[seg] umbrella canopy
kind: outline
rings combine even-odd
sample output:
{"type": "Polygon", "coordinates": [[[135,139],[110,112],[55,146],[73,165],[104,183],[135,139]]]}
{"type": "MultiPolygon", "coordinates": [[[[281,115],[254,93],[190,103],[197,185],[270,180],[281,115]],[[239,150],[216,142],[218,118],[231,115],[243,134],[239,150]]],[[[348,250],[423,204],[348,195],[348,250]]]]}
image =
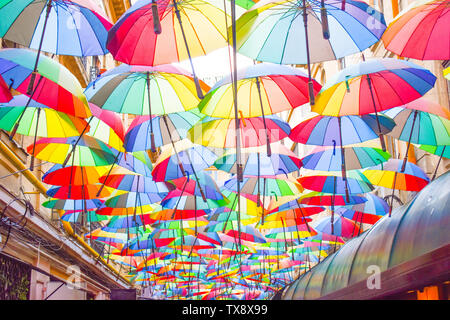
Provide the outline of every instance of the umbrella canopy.
{"type": "Polygon", "coordinates": [[[2,76],[0,76],[0,103],[6,103],[10,101],[13,97],[8,86],[4,80],[2,76]]]}
{"type": "MultiPolygon", "coordinates": [[[[295,195],[299,194],[303,192],[303,188],[301,184],[291,180],[286,179],[264,178],[244,177],[240,190],[240,193],[267,196],[282,196],[295,195]]],[[[233,178],[225,182],[224,186],[228,189],[235,192],[237,191],[237,179],[233,178]]]]}
{"type": "Polygon", "coordinates": [[[435,146],[425,145],[421,145],[420,148],[421,149],[427,152],[440,156],[450,159],[450,147],[448,146],[435,146]]]}
{"type": "MultiPolygon", "coordinates": [[[[376,115],[352,116],[344,116],[340,117],[341,126],[339,123],[339,118],[331,116],[321,116],[319,115],[302,122],[294,128],[292,130],[289,136],[291,140],[299,143],[324,146],[338,146],[355,144],[378,138],[377,131],[376,115]]],[[[378,115],[383,134],[392,130],[396,123],[388,116],[378,115]]]]}
{"type": "Polygon", "coordinates": [[[198,111],[198,109],[192,109],[191,111],[172,113],[165,115],[153,117],[150,124],[150,116],[139,116],[135,118],[128,129],[125,138],[125,149],[128,151],[136,151],[151,150],[150,132],[151,133],[150,127],[153,126],[155,134],[155,147],[158,147],[182,140],[187,137],[188,130],[203,117],[198,111]],[[147,137],[144,139],[141,137],[147,137]]]}
{"type": "Polygon", "coordinates": [[[100,190],[100,185],[96,185],[84,184],[85,185],[75,186],[70,185],[68,186],[54,186],[47,190],[47,195],[54,198],[59,199],[79,199],[77,200],[86,199],[105,198],[110,196],[113,190],[110,188],[101,188],[100,190]]]}
{"type": "MultiPolygon", "coordinates": [[[[245,118],[258,117],[265,115],[269,115],[296,108],[308,102],[308,76],[301,71],[291,67],[265,63],[261,63],[238,70],[237,75],[238,97],[238,111],[241,117],[245,118]]],[[[232,77],[228,75],[214,85],[202,101],[198,105],[200,111],[212,117],[225,118],[234,118],[234,109],[232,83],[232,77]]],[[[314,80],[313,85],[314,93],[317,93],[321,87],[319,83],[314,80]]]]}
{"type": "Polygon", "coordinates": [[[341,71],[331,78],[321,90],[318,95],[316,103],[311,110],[322,115],[332,116],[355,115],[362,115],[385,110],[408,103],[422,96],[434,86],[436,78],[430,71],[409,61],[390,58],[385,58],[381,59],[372,59],[355,65],[351,65],[341,71]]]}
{"type": "Polygon", "coordinates": [[[236,226],[235,229],[230,229],[225,232],[225,234],[236,239],[240,239],[246,241],[258,243],[266,243],[266,241],[263,235],[256,229],[250,225],[244,225],[240,226],[240,231],[239,233],[236,226]]]}
{"type": "MultiPolygon", "coordinates": [[[[259,146],[278,141],[287,137],[291,130],[289,125],[279,117],[275,116],[268,116],[263,119],[262,117],[246,118],[240,118],[239,130],[240,134],[240,146],[244,148],[259,146]]],[[[210,147],[223,148],[236,148],[236,124],[235,119],[222,119],[206,117],[188,130],[188,138],[194,143],[210,147]]]]}
{"type": "Polygon", "coordinates": [[[124,128],[122,120],[118,114],[114,112],[107,110],[101,109],[93,104],[91,103],[89,104],[93,117],[89,120],[90,130],[85,133],[88,135],[94,137],[117,150],[124,152],[124,128]]]}
{"type": "Polygon", "coordinates": [[[139,206],[143,206],[159,202],[169,193],[167,192],[155,193],[126,192],[128,193],[115,196],[110,198],[105,201],[105,206],[116,208],[136,208],[139,206]]]}
{"type": "Polygon", "coordinates": [[[361,147],[346,147],[344,151],[340,148],[327,149],[323,151],[312,153],[302,159],[303,165],[304,168],[312,170],[331,171],[340,171],[342,164],[342,152],[344,152],[346,169],[351,170],[359,169],[374,166],[386,161],[390,158],[390,154],[377,148],[361,147]]]}
{"type": "Polygon", "coordinates": [[[336,215],[334,221],[332,216],[326,217],[319,221],[315,227],[316,230],[329,235],[340,236],[340,237],[351,238],[359,234],[359,227],[352,221],[340,215],[336,215]]]}
{"type": "Polygon", "coordinates": [[[206,173],[200,171],[197,175],[197,180],[191,176],[178,178],[170,181],[178,190],[184,190],[185,193],[198,196],[202,196],[202,192],[204,194],[205,198],[209,199],[218,200],[222,200],[224,197],[216,183],[212,177],[206,173]]]}
{"type": "Polygon", "coordinates": [[[61,216],[61,220],[68,222],[75,223],[80,223],[84,221],[93,222],[108,221],[110,218],[106,216],[98,215],[93,211],[89,211],[85,212],[66,212],[61,216]]]}
{"type": "Polygon", "coordinates": [[[403,160],[395,159],[390,159],[387,163],[379,165],[363,171],[363,175],[374,185],[396,190],[415,191],[419,191],[425,187],[429,182],[429,178],[425,172],[419,167],[411,162],[407,162],[404,170],[402,172],[403,160]]]}
{"type": "Polygon", "coordinates": [[[3,21],[0,30],[0,37],[7,39],[19,44],[30,48],[60,55],[83,56],[90,56],[105,55],[109,51],[105,48],[108,32],[112,25],[106,15],[94,1],[88,0],[53,0],[49,1],[35,0],[27,0],[23,1],[6,1],[0,8],[0,15],[3,21]]]}
{"type": "MultiPolygon", "coordinates": [[[[356,211],[351,209],[343,208],[345,207],[340,207],[335,210],[335,214],[341,215],[341,216],[352,220],[356,222],[356,223],[365,224],[375,224],[378,220],[382,218],[382,216],[380,215],[369,214],[364,212],[356,211]]],[[[388,212],[389,210],[389,205],[388,207],[388,212]]]]}
{"type": "Polygon", "coordinates": [[[346,208],[359,212],[363,212],[369,214],[380,216],[384,215],[385,214],[389,211],[389,207],[385,200],[371,193],[367,193],[364,197],[368,200],[366,202],[349,206],[346,208]]]}
{"type": "Polygon", "coordinates": [[[99,178],[107,172],[108,168],[107,166],[101,167],[89,167],[71,166],[63,167],[59,164],[54,164],[42,177],[42,181],[47,184],[54,185],[63,186],[67,186],[71,185],[80,186],[86,184],[94,184],[99,182],[99,178]]]}
{"type": "Polygon", "coordinates": [[[238,52],[257,60],[283,64],[306,64],[338,59],[364,50],[378,41],[386,27],[383,15],[363,2],[350,0],[345,1],[345,10],[342,10],[342,5],[340,1],[328,0],[322,1],[326,10],[328,25],[328,40],[322,36],[322,21],[323,17],[320,13],[322,5],[320,1],[307,0],[303,1],[295,1],[284,0],[280,1],[262,1],[255,5],[238,19],[236,23],[236,36],[238,52]],[[303,7],[306,3],[307,37],[305,30],[303,14],[303,7]],[[312,44],[309,48],[310,62],[307,58],[308,53],[305,44],[308,38],[312,44]]]}
{"type": "Polygon", "coordinates": [[[421,60],[446,60],[450,59],[450,32],[448,27],[450,20],[448,1],[444,0],[437,0],[433,1],[427,0],[419,0],[414,2],[392,21],[381,38],[386,49],[395,53],[400,56],[421,60]]]}
{"type": "Polygon", "coordinates": [[[110,31],[108,39],[107,46],[116,60],[134,65],[158,65],[187,60],[189,56],[186,50],[185,40],[187,42],[191,57],[201,56],[227,45],[226,26],[231,24],[229,16],[224,13],[223,2],[215,0],[181,1],[163,0],[155,2],[143,0],[137,2],[123,14],[110,31]],[[152,11],[157,3],[157,20],[152,11]],[[154,23],[158,23],[160,20],[160,26],[154,30],[154,23]],[[180,27],[180,19],[182,24],[184,31],[180,27]],[[179,14],[179,21],[177,15],[177,10],[179,14]]]}
{"type": "MultiPolygon", "coordinates": [[[[277,175],[286,174],[300,170],[303,164],[300,158],[296,157],[294,153],[289,150],[285,150],[278,148],[277,152],[284,152],[282,153],[272,153],[269,157],[265,152],[260,153],[259,150],[255,152],[251,152],[248,150],[241,154],[241,162],[243,175],[249,176],[272,177],[277,175]]],[[[233,174],[237,174],[236,157],[236,153],[229,153],[219,159],[213,164],[216,168],[233,174]]]]}
{"type": "Polygon", "coordinates": [[[165,183],[161,182],[156,182],[152,180],[152,178],[144,176],[133,174],[111,174],[108,176],[103,176],[99,178],[99,181],[106,186],[116,189],[126,191],[144,193],[169,193],[169,185],[165,183]]]}
{"type": "Polygon", "coordinates": [[[181,190],[175,189],[177,190],[170,191],[166,198],[161,202],[161,206],[165,208],[171,209],[188,210],[207,210],[220,207],[228,203],[228,200],[224,199],[220,200],[204,199],[201,197],[193,195],[183,194],[181,190]]]}
{"type": "Polygon", "coordinates": [[[42,138],[37,141],[35,147],[31,145],[27,147],[27,152],[32,153],[34,147],[34,156],[41,160],[52,162],[52,163],[63,164],[68,154],[70,153],[70,157],[68,163],[73,166],[105,166],[114,163],[118,151],[111,149],[101,141],[89,136],[83,135],[72,153],[73,144],[78,140],[78,137],[60,138],[42,138]]]}
{"type": "MultiPolygon", "coordinates": [[[[86,96],[88,100],[103,109],[109,110],[120,113],[139,115],[162,115],[175,112],[183,112],[194,108],[198,105],[199,100],[196,94],[195,84],[191,75],[181,68],[170,65],[166,65],[153,67],[139,66],[131,66],[123,64],[104,73],[88,86],[85,91],[86,96]]],[[[201,85],[204,92],[208,91],[209,87],[202,82],[201,85]]]]}
{"type": "Polygon", "coordinates": [[[333,206],[331,205],[339,206],[343,206],[363,203],[367,201],[365,197],[358,195],[354,195],[350,194],[348,198],[345,196],[337,194],[333,194],[317,192],[313,192],[301,197],[299,201],[301,204],[317,206],[333,206]]]}
{"type": "Polygon", "coordinates": [[[450,145],[450,113],[446,110],[438,105],[439,110],[446,111],[437,115],[430,110],[430,112],[409,108],[397,107],[384,112],[387,115],[395,121],[396,125],[392,131],[388,133],[388,135],[400,140],[416,144],[433,145],[450,145]]]}
{"type": "Polygon", "coordinates": [[[297,180],[304,188],[315,191],[320,192],[339,194],[344,194],[346,193],[345,189],[347,186],[349,194],[358,194],[370,192],[374,189],[370,182],[369,182],[365,176],[358,172],[353,171],[348,173],[347,180],[347,185],[342,177],[334,175],[317,175],[305,176],[301,177],[297,180]]]}
{"type": "Polygon", "coordinates": [[[0,74],[12,84],[12,88],[21,93],[29,96],[36,101],[58,111],[82,118],[86,118],[92,115],[82,88],[78,80],[68,69],[49,57],[45,56],[41,56],[37,67],[37,76],[36,81],[32,80],[35,62],[37,54],[31,50],[10,48],[0,50],[0,74]],[[33,86],[30,91],[30,81],[33,86]]]}
{"type": "Polygon", "coordinates": [[[56,138],[65,138],[79,135],[88,124],[84,119],[72,116],[47,107],[36,102],[26,107],[29,99],[26,95],[20,95],[15,97],[8,103],[0,106],[0,128],[12,132],[17,124],[16,132],[21,135],[56,138]]]}
{"type": "MultiPolygon", "coordinates": [[[[186,175],[191,175],[209,167],[214,163],[217,158],[216,154],[207,148],[199,145],[183,145],[184,150],[175,153],[172,146],[163,151],[153,169],[152,174],[155,181],[166,181],[180,178],[186,175]]],[[[182,146],[185,140],[177,142],[178,146],[182,146]]]]}
{"type": "Polygon", "coordinates": [[[97,209],[101,207],[103,203],[103,201],[96,199],[79,200],[75,199],[51,199],[42,203],[42,206],[48,208],[58,210],[73,211],[77,211],[90,210],[97,209]]]}

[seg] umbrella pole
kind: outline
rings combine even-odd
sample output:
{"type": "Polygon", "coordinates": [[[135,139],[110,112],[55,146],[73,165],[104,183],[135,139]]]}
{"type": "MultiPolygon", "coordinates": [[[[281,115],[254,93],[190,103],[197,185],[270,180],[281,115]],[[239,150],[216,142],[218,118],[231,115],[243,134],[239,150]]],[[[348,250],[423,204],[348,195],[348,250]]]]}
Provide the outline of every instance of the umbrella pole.
{"type": "Polygon", "coordinates": [[[395,171],[394,178],[393,186],[392,187],[391,204],[389,211],[389,217],[391,217],[391,215],[393,207],[394,199],[395,189],[397,177],[397,171],[395,171]]]}
{"type": "Polygon", "coordinates": [[[308,88],[310,104],[312,107],[315,103],[314,90],[311,74],[310,58],[309,47],[308,31],[307,20],[307,13],[306,0],[303,0],[303,18],[305,33],[305,37],[306,51],[307,59],[308,79],[308,88]]]}
{"type": "Polygon", "coordinates": [[[199,180],[195,169],[194,168],[193,163],[190,157],[188,152],[186,150],[186,155],[190,164],[191,164],[192,171],[193,173],[199,188],[199,190],[201,194],[201,196],[204,202],[206,203],[207,201],[205,194],[199,180]]]}
{"type": "Polygon", "coordinates": [[[204,97],[199,81],[196,75],[193,63],[188,44],[186,36],[182,22],[180,13],[177,2],[176,0],[173,0],[173,3],[175,11],[180,27],[183,38],[185,45],[186,50],[192,70],[198,98],[203,99],[204,97]]]}
{"type": "Polygon", "coordinates": [[[158,10],[158,8],[156,0],[152,0],[152,6],[151,4],[153,23],[154,33],[157,34],[161,34],[162,31],[161,26],[158,10]]]}
{"type": "Polygon", "coordinates": [[[263,196],[262,211],[263,209],[262,214],[262,219],[261,223],[263,226],[264,222],[264,216],[265,200],[266,184],[266,178],[263,178],[263,196]]]}
{"type": "Polygon", "coordinates": [[[119,156],[122,153],[118,152],[112,164],[111,163],[111,167],[108,172],[108,173],[99,190],[96,195],[96,197],[99,197],[101,192],[103,189],[111,173],[113,168],[117,161],[119,156]]]}
{"type": "MultiPolygon", "coordinates": [[[[234,106],[235,122],[236,136],[235,134],[236,142],[236,152],[237,174],[237,180],[238,212],[238,222],[239,244],[239,251],[242,251],[241,235],[240,216],[241,203],[240,202],[240,184],[243,180],[243,176],[241,160],[240,129],[240,123],[238,114],[237,87],[237,53],[236,30],[236,5],[235,0],[231,0],[232,31],[233,49],[233,82],[232,80],[233,88],[233,98],[234,106]]],[[[240,272],[242,275],[241,264],[239,264],[240,272]]]]}
{"type": "Polygon", "coordinates": [[[372,85],[372,82],[369,74],[366,75],[366,76],[373,105],[374,109],[374,113],[375,113],[378,130],[378,134],[379,136],[380,142],[382,149],[385,153],[386,150],[386,147],[383,135],[381,129],[378,113],[376,106],[375,98],[372,85]]]}
{"type": "Polygon", "coordinates": [[[334,208],[335,203],[335,199],[336,187],[337,178],[335,175],[333,178],[333,190],[332,199],[331,208],[332,212],[331,219],[331,234],[334,235],[334,214],[335,206],[334,208]]]}
{"type": "Polygon", "coordinates": [[[418,113],[418,110],[415,110],[414,113],[413,120],[409,137],[405,154],[405,157],[402,164],[401,171],[402,172],[404,172],[406,167],[406,162],[407,164],[409,150],[414,129],[414,124],[415,124],[418,113]]]}
{"type": "MultiPolygon", "coordinates": [[[[261,193],[260,195],[260,155],[258,151],[257,154],[257,163],[258,167],[257,168],[257,180],[258,178],[257,185],[258,190],[257,197],[257,207],[260,207],[261,203],[260,198],[261,193]]],[[[263,213],[264,215],[264,212],[263,213]]]]}
{"type": "Polygon", "coordinates": [[[323,0],[321,0],[321,18],[322,24],[323,38],[327,40],[330,38],[329,27],[328,23],[327,10],[325,7],[325,1],[323,0]]]}
{"type": "Polygon", "coordinates": [[[256,77],[256,83],[258,91],[259,98],[261,109],[262,116],[264,127],[265,132],[266,136],[267,156],[270,157],[271,155],[271,150],[270,143],[269,134],[266,121],[265,116],[262,98],[261,91],[260,82],[259,77],[256,77]]]}
{"type": "Polygon", "coordinates": [[[178,151],[177,153],[176,147],[174,142],[168,125],[167,120],[165,115],[162,115],[163,120],[169,136],[169,138],[171,142],[172,147],[177,158],[177,161],[183,176],[186,177],[187,175],[181,162],[179,158],[178,151]]]}
{"type": "Polygon", "coordinates": [[[341,121],[341,117],[338,117],[338,122],[340,139],[341,159],[341,167],[342,177],[344,181],[346,200],[348,203],[349,201],[349,197],[348,182],[346,174],[345,154],[345,148],[343,147],[342,130],[341,121]]]}
{"type": "Polygon", "coordinates": [[[39,107],[37,112],[37,116],[35,132],[33,146],[31,157],[30,167],[30,171],[34,171],[35,152],[36,142],[38,131],[39,121],[41,110],[41,108],[39,107]]]}
{"type": "Polygon", "coordinates": [[[149,115],[150,119],[150,130],[151,146],[151,150],[152,152],[156,152],[155,141],[153,128],[152,113],[151,105],[150,86],[150,74],[148,71],[146,74],[146,75],[147,96],[148,96],[149,115]]]}
{"type": "Polygon", "coordinates": [[[438,169],[444,153],[445,151],[446,146],[443,146],[443,150],[442,151],[439,159],[435,170],[433,176],[431,180],[432,181],[434,180],[437,174],[438,169]]]}
{"type": "Polygon", "coordinates": [[[9,137],[9,140],[12,141],[17,131],[21,121],[24,115],[26,110],[31,102],[32,98],[34,95],[39,85],[43,78],[44,77],[40,76],[38,82],[36,86],[31,92],[27,102],[22,113],[18,119],[17,119],[16,123],[13,128],[9,137]]]}
{"type": "Polygon", "coordinates": [[[35,62],[34,69],[31,75],[30,81],[27,90],[27,94],[29,94],[32,92],[35,80],[37,73],[38,66],[41,50],[42,52],[42,47],[45,33],[48,20],[50,12],[51,12],[52,4],[52,0],[48,0],[46,7],[46,11],[44,23],[40,41],[39,45],[35,62]]]}
{"type": "Polygon", "coordinates": [[[68,161],[69,161],[70,157],[75,150],[76,147],[89,126],[90,123],[94,117],[92,115],[84,128],[82,132],[77,139],[77,140],[73,146],[71,150],[67,155],[65,160],[64,161],[62,165],[62,167],[64,167],[66,166],[68,161]]]}

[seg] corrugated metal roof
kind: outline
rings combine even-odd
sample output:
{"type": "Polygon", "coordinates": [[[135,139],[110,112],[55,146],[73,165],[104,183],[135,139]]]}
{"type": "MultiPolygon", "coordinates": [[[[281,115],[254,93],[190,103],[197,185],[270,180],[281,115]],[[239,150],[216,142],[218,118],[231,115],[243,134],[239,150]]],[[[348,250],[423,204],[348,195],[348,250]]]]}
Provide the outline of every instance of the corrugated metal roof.
{"type": "Polygon", "coordinates": [[[390,217],[386,216],[381,219],[370,229],[358,237],[350,240],[339,250],[296,280],[287,288],[282,298],[287,300],[298,299],[316,299],[356,283],[366,280],[371,273],[367,272],[369,266],[374,265],[378,266],[382,272],[395,266],[411,260],[450,243],[450,183],[450,171],[427,186],[409,203],[396,209],[390,217]]]}

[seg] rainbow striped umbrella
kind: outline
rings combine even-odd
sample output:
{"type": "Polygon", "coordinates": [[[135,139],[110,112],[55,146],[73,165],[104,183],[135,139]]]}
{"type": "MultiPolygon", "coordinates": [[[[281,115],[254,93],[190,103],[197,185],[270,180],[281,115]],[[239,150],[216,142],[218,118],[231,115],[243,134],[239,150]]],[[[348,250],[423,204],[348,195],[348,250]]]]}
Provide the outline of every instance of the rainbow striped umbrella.
{"type": "Polygon", "coordinates": [[[400,56],[421,60],[446,60],[450,59],[450,34],[448,26],[450,23],[450,10],[447,0],[437,0],[433,1],[427,0],[419,0],[414,2],[392,21],[381,38],[386,49],[400,56]]]}
{"type": "Polygon", "coordinates": [[[49,57],[45,56],[41,56],[38,63],[36,75],[33,70],[37,54],[31,50],[10,48],[0,50],[0,74],[6,79],[11,82],[11,87],[17,91],[28,96],[38,102],[58,111],[82,118],[86,118],[92,115],[82,88],[78,80],[68,69],[49,57]],[[36,80],[32,80],[35,76],[36,80]]]}
{"type": "Polygon", "coordinates": [[[19,44],[30,48],[60,55],[81,56],[93,56],[104,55],[109,52],[106,48],[106,43],[108,32],[112,25],[108,18],[101,8],[92,0],[26,0],[22,1],[4,1],[0,7],[0,14],[2,21],[0,28],[0,37],[7,39],[19,44]]]}
{"type": "Polygon", "coordinates": [[[198,109],[191,109],[190,111],[173,113],[165,115],[153,117],[150,124],[150,116],[139,116],[134,119],[127,131],[125,138],[125,149],[128,151],[142,151],[151,149],[150,127],[153,126],[155,134],[155,147],[159,147],[178,141],[182,140],[187,137],[188,130],[204,116],[199,113],[198,109]],[[147,137],[144,139],[141,137],[147,137]]]}
{"type": "Polygon", "coordinates": [[[361,147],[347,147],[345,148],[338,148],[328,149],[310,154],[302,159],[303,165],[304,168],[312,170],[331,171],[340,171],[342,167],[342,153],[344,153],[346,170],[354,170],[374,166],[386,161],[390,158],[390,154],[377,148],[361,147]]]}
{"type": "Polygon", "coordinates": [[[16,129],[16,132],[23,135],[30,136],[57,138],[66,138],[79,135],[88,124],[85,120],[65,113],[54,110],[32,100],[28,102],[29,98],[24,95],[17,95],[9,102],[0,106],[0,128],[10,132],[16,129]]]}

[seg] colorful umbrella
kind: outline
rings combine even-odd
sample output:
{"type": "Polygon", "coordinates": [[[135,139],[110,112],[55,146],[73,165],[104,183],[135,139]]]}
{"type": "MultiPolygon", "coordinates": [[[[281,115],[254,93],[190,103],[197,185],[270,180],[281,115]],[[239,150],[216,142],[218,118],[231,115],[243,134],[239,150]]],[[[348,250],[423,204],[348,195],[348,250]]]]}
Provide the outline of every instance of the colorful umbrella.
{"type": "Polygon", "coordinates": [[[391,159],[387,162],[368,169],[362,172],[373,185],[380,186],[391,189],[410,191],[419,191],[429,183],[429,179],[426,173],[419,167],[411,162],[407,162],[404,170],[402,170],[402,165],[403,161],[398,159],[391,159]]]}
{"type": "MultiPolygon", "coordinates": [[[[89,101],[104,109],[122,113],[138,115],[162,115],[170,113],[187,111],[196,107],[199,101],[195,93],[195,87],[193,79],[187,72],[180,68],[170,65],[166,65],[153,67],[139,66],[131,66],[123,64],[103,74],[86,88],[85,93],[89,101]]],[[[153,121],[150,121],[150,132],[151,150],[155,151],[155,143],[153,125],[153,121]]],[[[206,91],[210,88],[202,82],[200,90],[206,91]]]]}
{"type": "Polygon", "coordinates": [[[193,179],[189,177],[183,177],[176,179],[170,181],[176,188],[188,194],[199,196],[202,196],[202,192],[207,199],[218,200],[225,199],[216,183],[212,177],[206,173],[200,171],[197,175],[198,180],[193,179]]]}
{"type": "Polygon", "coordinates": [[[175,189],[177,190],[170,191],[169,193],[161,203],[164,208],[180,210],[207,210],[220,207],[228,203],[228,200],[224,199],[220,200],[204,199],[200,197],[193,195],[184,195],[181,190],[175,189]]]}
{"type": "Polygon", "coordinates": [[[370,182],[364,175],[357,171],[352,171],[348,173],[346,184],[342,176],[333,175],[324,172],[322,175],[318,174],[307,176],[302,176],[297,180],[304,188],[315,191],[320,192],[336,194],[346,194],[347,188],[349,194],[358,194],[370,192],[374,189],[370,182]]]}
{"type": "Polygon", "coordinates": [[[111,174],[108,176],[103,176],[99,178],[99,181],[105,185],[115,189],[126,191],[142,193],[168,193],[170,189],[168,184],[161,182],[155,182],[149,177],[133,174],[111,174]]]}
{"type": "Polygon", "coordinates": [[[378,133],[383,151],[386,151],[381,125],[378,116],[378,112],[410,102],[422,96],[434,86],[436,78],[430,71],[411,62],[389,58],[373,59],[345,68],[328,81],[319,93],[316,104],[311,110],[322,115],[334,116],[353,115],[362,115],[374,112],[377,120],[378,133]]]}
{"type": "Polygon", "coordinates": [[[91,116],[91,112],[82,88],[78,80],[68,69],[49,57],[45,56],[41,56],[37,68],[36,73],[33,73],[36,57],[36,53],[30,50],[10,48],[0,50],[0,74],[10,82],[12,88],[19,92],[28,96],[38,102],[58,111],[82,118],[86,118],[91,116]],[[33,76],[37,78],[35,82],[31,80],[33,76]]]}
{"type": "Polygon", "coordinates": [[[338,59],[364,50],[378,41],[386,27],[383,15],[363,2],[350,0],[343,5],[339,2],[328,0],[319,2],[310,0],[296,1],[283,0],[268,2],[264,1],[255,5],[236,21],[236,35],[238,52],[257,60],[283,64],[307,64],[310,84],[310,97],[311,105],[315,104],[312,89],[310,63],[319,62],[338,59]]]}
{"type": "MultiPolygon", "coordinates": [[[[245,148],[265,145],[267,142],[272,143],[283,139],[289,135],[291,129],[289,125],[280,118],[276,116],[268,116],[263,119],[262,117],[244,118],[239,119],[240,146],[245,148]]],[[[236,148],[236,123],[235,119],[222,119],[205,117],[188,131],[188,138],[194,143],[210,147],[223,148],[236,148]]]]}
{"type": "Polygon", "coordinates": [[[391,195],[392,199],[389,214],[390,217],[392,210],[395,190],[415,191],[419,191],[425,187],[429,182],[430,180],[425,172],[415,164],[408,162],[404,163],[404,161],[397,159],[390,159],[387,163],[376,166],[366,170],[363,173],[372,184],[391,189],[393,190],[391,195]]]}
{"type": "Polygon", "coordinates": [[[93,104],[91,103],[89,104],[93,117],[89,121],[90,126],[90,130],[85,133],[88,135],[96,138],[115,149],[124,152],[124,128],[122,120],[119,115],[109,110],[101,109],[93,104]]]}
{"type": "Polygon", "coordinates": [[[105,198],[110,196],[113,190],[109,188],[104,188],[100,189],[100,185],[85,184],[78,186],[71,186],[73,185],[65,186],[58,186],[52,187],[47,190],[47,195],[54,198],[59,199],[77,199],[79,200],[84,199],[105,198]],[[101,192],[99,194],[99,189],[101,192]]]}
{"type": "MultiPolygon", "coordinates": [[[[376,128],[377,124],[374,115],[364,115],[362,116],[343,116],[339,117],[329,116],[316,116],[310,119],[303,121],[291,130],[290,139],[298,143],[325,146],[340,146],[360,143],[377,138],[376,128]]],[[[382,133],[385,134],[392,130],[396,123],[388,116],[379,115],[380,124],[382,129],[382,133]]]]}
{"type": "Polygon", "coordinates": [[[83,211],[97,209],[101,207],[103,203],[103,201],[96,199],[79,200],[69,199],[51,199],[42,203],[42,206],[48,208],[58,210],[83,211]]]}
{"type": "Polygon", "coordinates": [[[360,232],[358,226],[352,221],[342,216],[338,215],[334,221],[332,216],[326,217],[319,221],[315,227],[316,230],[324,233],[330,235],[338,236],[348,238],[352,238],[360,232]]]}
{"type": "Polygon", "coordinates": [[[105,55],[108,51],[106,47],[107,34],[112,25],[106,15],[94,1],[88,0],[49,0],[45,1],[39,0],[27,0],[25,1],[6,1],[0,8],[0,16],[2,16],[2,24],[0,28],[0,37],[7,39],[19,44],[30,48],[60,55],[83,56],[90,56],[105,55]]]}
{"type": "MultiPolygon", "coordinates": [[[[155,147],[159,147],[178,141],[182,140],[187,137],[188,130],[203,117],[196,108],[185,112],[171,113],[166,115],[158,116],[154,116],[151,121],[156,134],[155,139],[155,147]]],[[[138,116],[133,121],[128,129],[125,138],[125,149],[128,151],[138,151],[149,150],[151,149],[150,130],[150,116],[138,116]],[[142,137],[146,137],[146,139],[142,139],[142,137]]]]}
{"type": "Polygon", "coordinates": [[[132,6],[117,22],[110,31],[107,43],[107,47],[111,52],[116,60],[135,65],[159,65],[182,61],[189,59],[196,83],[198,98],[204,98],[192,63],[192,57],[203,55],[227,45],[226,28],[229,23],[229,17],[223,7],[226,4],[216,0],[187,2],[172,0],[154,1],[142,0],[132,6]],[[153,24],[153,32],[150,30],[153,24]]]}
{"type": "Polygon", "coordinates": [[[443,157],[449,159],[450,157],[450,147],[446,146],[437,146],[421,145],[420,148],[421,149],[425,151],[439,156],[439,159],[432,177],[431,180],[432,181],[435,179],[440,163],[443,157]]]}
{"type": "Polygon", "coordinates": [[[346,170],[352,170],[370,167],[386,161],[390,158],[390,154],[377,148],[361,147],[348,147],[344,148],[339,148],[327,149],[310,154],[302,159],[303,165],[304,168],[312,170],[331,171],[339,171],[342,167],[342,152],[345,156],[345,164],[346,170]]]}
{"type": "Polygon", "coordinates": [[[330,194],[318,192],[312,192],[303,196],[299,200],[300,204],[316,206],[333,206],[331,205],[339,206],[343,206],[363,203],[367,201],[365,197],[357,195],[350,195],[347,200],[347,197],[342,195],[336,194],[330,194]]]}
{"type": "MultiPolygon", "coordinates": [[[[240,117],[247,118],[269,115],[296,108],[308,102],[308,87],[307,89],[308,78],[306,74],[299,70],[291,67],[266,63],[261,63],[237,70],[237,89],[238,110],[240,117]]],[[[225,118],[234,118],[232,80],[230,75],[216,83],[211,89],[200,103],[198,107],[201,112],[212,117],[225,118]]],[[[314,80],[313,85],[314,93],[317,93],[321,87],[319,83],[314,80]]]]}
{"type": "Polygon", "coordinates": [[[0,128],[10,132],[15,129],[17,133],[28,136],[46,137],[55,138],[65,138],[79,135],[88,123],[83,119],[60,112],[33,101],[28,103],[29,98],[24,95],[17,95],[9,103],[0,105],[0,128]]]}
{"type": "Polygon", "coordinates": [[[105,206],[116,208],[135,208],[151,204],[156,203],[162,200],[167,196],[168,192],[163,192],[159,193],[155,192],[151,193],[129,192],[124,194],[115,196],[110,198],[105,201],[105,206]]]}
{"type": "MultiPolygon", "coordinates": [[[[249,194],[267,196],[282,196],[295,195],[299,194],[304,191],[302,185],[293,181],[288,179],[274,178],[264,178],[244,177],[243,183],[240,191],[244,194],[249,194]],[[262,186],[262,190],[261,190],[259,186],[262,186]]],[[[236,192],[237,179],[233,178],[225,182],[224,186],[228,189],[236,192]]]]}
{"type": "MultiPolygon", "coordinates": [[[[281,145],[275,145],[275,153],[273,153],[269,156],[265,153],[260,153],[260,149],[254,149],[250,148],[244,151],[241,156],[242,169],[243,175],[249,176],[272,177],[277,175],[286,174],[300,170],[303,165],[301,159],[296,156],[293,152],[281,145]]],[[[232,152],[229,152],[215,161],[214,165],[216,168],[233,174],[237,174],[236,159],[236,153],[232,152]]]]}
{"type": "Polygon", "coordinates": [[[450,11],[447,0],[437,0],[433,1],[427,0],[419,0],[414,2],[392,21],[381,38],[386,49],[395,53],[400,56],[421,60],[446,60],[450,59],[450,34],[448,26],[450,23],[450,11]]]}
{"type": "Polygon", "coordinates": [[[37,141],[35,146],[31,145],[27,147],[27,152],[32,153],[34,148],[34,156],[38,159],[55,163],[62,164],[70,154],[69,163],[73,166],[105,166],[114,163],[118,152],[112,149],[111,149],[102,142],[92,137],[84,135],[76,146],[74,152],[72,152],[73,146],[78,138],[79,137],[59,138],[43,138],[37,141]]]}
{"type": "MultiPolygon", "coordinates": [[[[425,99],[421,98],[407,104],[401,107],[391,109],[383,112],[395,121],[396,125],[392,131],[387,134],[400,140],[408,142],[408,150],[411,143],[417,144],[434,145],[450,145],[450,112],[441,106],[425,99]]],[[[407,160],[407,152],[405,158],[405,163],[407,160]]]]}
{"type": "Polygon", "coordinates": [[[185,144],[186,140],[182,140],[177,143],[178,147],[182,146],[183,150],[176,153],[172,147],[165,149],[161,154],[152,172],[153,177],[155,181],[166,181],[175,179],[189,175],[196,175],[196,173],[211,166],[217,158],[216,154],[207,148],[199,145],[185,144]]]}

